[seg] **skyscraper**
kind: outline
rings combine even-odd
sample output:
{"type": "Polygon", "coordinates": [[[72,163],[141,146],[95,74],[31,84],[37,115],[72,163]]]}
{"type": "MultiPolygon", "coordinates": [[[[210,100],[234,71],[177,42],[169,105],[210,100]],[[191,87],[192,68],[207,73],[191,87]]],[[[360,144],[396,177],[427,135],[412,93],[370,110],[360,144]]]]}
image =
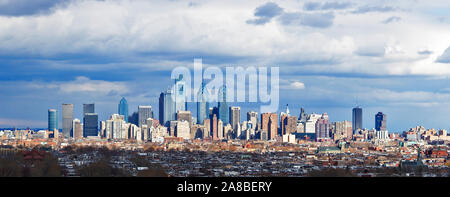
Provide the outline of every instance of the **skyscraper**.
{"type": "Polygon", "coordinates": [[[375,116],[375,127],[376,131],[386,131],[386,114],[381,113],[383,112],[378,112],[375,116]]]}
{"type": "Polygon", "coordinates": [[[258,113],[253,111],[249,111],[248,113],[247,111],[247,121],[252,124],[252,129],[256,130],[256,126],[258,122],[258,113]]]}
{"type": "Polygon", "coordinates": [[[72,125],[73,117],[73,112],[74,108],[73,104],[62,104],[62,129],[64,138],[68,138],[72,136],[73,136],[73,123],[72,125]]]}
{"type": "Polygon", "coordinates": [[[83,137],[94,136],[98,136],[98,114],[96,113],[86,113],[84,114],[83,123],[83,137]]]}
{"type": "MultiPolygon", "coordinates": [[[[238,128],[240,125],[240,107],[233,106],[229,108],[229,112],[230,116],[229,119],[232,127],[235,132],[238,132],[238,128]]],[[[240,136],[240,133],[235,133],[237,138],[238,137],[240,136]]]]}
{"type": "Polygon", "coordinates": [[[126,123],[128,123],[128,105],[127,100],[123,97],[120,101],[119,105],[118,106],[118,114],[123,116],[126,123]]]}
{"type": "Polygon", "coordinates": [[[219,140],[218,131],[218,120],[216,114],[213,114],[211,125],[211,129],[212,139],[215,140],[219,140]]]}
{"type": "Polygon", "coordinates": [[[152,110],[151,106],[138,106],[138,111],[139,127],[142,127],[142,125],[146,125],[146,120],[149,118],[153,118],[151,114],[152,114],[152,110]]]}
{"type": "Polygon", "coordinates": [[[278,124],[278,117],[276,113],[262,113],[261,116],[261,130],[264,131],[264,136],[267,135],[267,138],[268,140],[272,140],[276,138],[277,134],[278,124]]]}
{"type": "Polygon", "coordinates": [[[203,121],[207,118],[209,110],[208,96],[207,91],[205,87],[205,85],[202,81],[202,86],[199,90],[197,96],[198,101],[197,102],[197,123],[199,124],[203,124],[203,121]]]}
{"type": "Polygon", "coordinates": [[[83,136],[83,123],[82,125],[79,119],[74,119],[73,122],[73,127],[72,125],[73,131],[73,138],[76,140],[81,139],[83,136]]]}
{"type": "Polygon", "coordinates": [[[219,119],[222,120],[224,125],[228,124],[229,122],[229,111],[226,99],[226,86],[224,85],[219,89],[218,96],[219,96],[218,101],[219,115],[219,119]]]}
{"type": "Polygon", "coordinates": [[[176,120],[175,101],[174,103],[173,94],[172,92],[169,88],[167,91],[161,92],[159,100],[159,118],[162,125],[166,125],[171,121],[176,120]]]}
{"type": "Polygon", "coordinates": [[[363,128],[362,125],[362,107],[361,109],[358,105],[357,107],[353,108],[352,113],[352,125],[353,133],[355,133],[358,129],[362,129],[363,128]]]}
{"type": "Polygon", "coordinates": [[[303,123],[307,121],[307,114],[305,112],[304,108],[301,108],[301,110],[298,120],[299,122],[303,122],[303,123]]]}
{"type": "Polygon", "coordinates": [[[325,113],[317,120],[316,125],[316,140],[323,140],[328,139],[330,138],[329,134],[330,128],[329,119],[327,113],[325,113]]]}
{"type": "Polygon", "coordinates": [[[177,120],[180,121],[184,120],[185,121],[189,122],[189,126],[192,126],[192,115],[190,111],[178,111],[177,114],[177,120]]]}
{"type": "Polygon", "coordinates": [[[178,111],[185,111],[187,103],[186,102],[186,92],[185,85],[186,85],[184,80],[183,75],[178,75],[180,76],[176,79],[175,80],[175,112],[178,113],[178,111]]]}
{"type": "Polygon", "coordinates": [[[55,109],[49,109],[48,112],[48,130],[50,131],[54,131],[58,129],[58,123],[57,114],[57,110],[55,109]]]}

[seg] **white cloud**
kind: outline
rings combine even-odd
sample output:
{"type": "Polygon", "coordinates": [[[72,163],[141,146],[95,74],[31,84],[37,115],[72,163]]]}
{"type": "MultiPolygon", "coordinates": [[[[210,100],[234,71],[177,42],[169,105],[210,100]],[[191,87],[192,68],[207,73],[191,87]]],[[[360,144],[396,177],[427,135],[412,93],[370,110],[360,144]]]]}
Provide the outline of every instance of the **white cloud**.
{"type": "Polygon", "coordinates": [[[127,85],[123,82],[114,82],[99,80],[92,80],[88,78],[83,76],[78,76],[75,80],[71,81],[59,82],[34,82],[29,84],[29,88],[44,88],[57,89],[59,93],[64,94],[69,94],[78,93],[100,95],[112,95],[125,94],[129,92],[127,85]]]}
{"type": "MultiPolygon", "coordinates": [[[[377,75],[383,74],[396,75],[446,75],[450,74],[450,69],[444,69],[436,62],[437,54],[442,54],[450,44],[450,26],[436,21],[436,16],[429,16],[419,10],[425,5],[428,7],[439,6],[420,1],[412,5],[404,1],[392,2],[388,5],[373,2],[369,5],[356,1],[349,1],[344,4],[328,5],[326,12],[314,10],[305,12],[301,16],[309,16],[318,21],[308,20],[306,25],[284,25],[278,20],[262,25],[250,25],[245,22],[254,17],[255,9],[264,4],[259,1],[234,1],[225,3],[218,1],[201,1],[192,6],[186,1],[143,1],[110,0],[108,1],[75,1],[47,15],[16,17],[0,17],[0,54],[26,54],[34,56],[63,56],[67,54],[95,54],[123,57],[124,61],[132,61],[136,54],[155,54],[176,59],[177,54],[183,53],[230,57],[247,57],[246,63],[270,65],[286,64],[298,66],[305,66],[303,70],[311,72],[326,71],[336,73],[347,72],[377,75]],[[401,18],[401,23],[384,24],[380,23],[380,18],[385,19],[393,16],[401,18]],[[421,55],[416,52],[424,48],[435,53],[428,56],[421,55]],[[363,14],[353,14],[347,11],[351,7],[358,8],[363,14]],[[312,64],[320,64],[324,67],[317,66],[312,64]],[[314,28],[319,26],[328,28],[314,28]]],[[[292,1],[284,1],[277,4],[288,13],[304,12],[302,2],[292,1]]],[[[152,64],[143,63],[139,66],[164,69],[170,69],[169,65],[161,67],[157,62],[152,64]]],[[[93,64],[88,66],[68,65],[83,68],[101,66],[93,64]]],[[[327,1],[321,1],[320,5],[327,5],[327,1]]]]}
{"type": "Polygon", "coordinates": [[[305,88],[305,84],[301,82],[296,81],[291,83],[291,87],[294,89],[304,89],[305,88]]]}

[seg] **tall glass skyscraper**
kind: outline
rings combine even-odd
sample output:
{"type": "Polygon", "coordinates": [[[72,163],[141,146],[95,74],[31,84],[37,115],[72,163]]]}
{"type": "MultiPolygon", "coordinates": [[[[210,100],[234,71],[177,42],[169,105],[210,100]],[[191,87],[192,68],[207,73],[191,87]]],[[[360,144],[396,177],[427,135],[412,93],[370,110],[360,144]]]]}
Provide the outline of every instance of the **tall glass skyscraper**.
{"type": "Polygon", "coordinates": [[[169,88],[167,91],[163,92],[161,92],[159,100],[159,118],[160,122],[162,125],[166,125],[168,122],[176,119],[175,114],[176,116],[175,108],[175,104],[172,95],[173,95],[171,90],[169,88]]]}
{"type": "Polygon", "coordinates": [[[226,87],[224,84],[219,90],[218,97],[219,95],[218,101],[219,115],[219,119],[223,121],[223,125],[225,125],[229,123],[229,111],[226,99],[226,87]]]}
{"type": "Polygon", "coordinates": [[[58,125],[57,110],[55,109],[49,109],[48,112],[48,129],[49,131],[53,131],[58,129],[58,125]]]}
{"type": "Polygon", "coordinates": [[[146,125],[146,122],[148,118],[153,118],[152,115],[152,110],[151,106],[138,106],[138,114],[139,124],[138,126],[142,128],[142,125],[146,125]]]}
{"type": "Polygon", "coordinates": [[[353,108],[352,113],[352,125],[353,133],[355,133],[358,129],[362,129],[363,128],[362,125],[362,107],[361,109],[358,105],[357,107],[353,108]]]}
{"type": "Polygon", "coordinates": [[[62,126],[64,138],[68,138],[72,136],[73,136],[73,112],[74,108],[73,104],[62,104],[62,126]]]}
{"type": "Polygon", "coordinates": [[[119,105],[118,106],[118,114],[123,116],[126,123],[128,123],[128,105],[127,100],[123,97],[120,101],[119,105]]]}
{"type": "MultiPolygon", "coordinates": [[[[233,106],[231,107],[230,108],[230,120],[231,126],[235,132],[237,129],[241,123],[241,109],[242,108],[233,106]]],[[[220,108],[219,109],[220,111],[220,108]]]]}
{"type": "Polygon", "coordinates": [[[86,113],[84,114],[83,123],[84,123],[83,128],[83,137],[94,136],[98,136],[98,114],[96,113],[86,113]]]}
{"type": "Polygon", "coordinates": [[[381,113],[383,112],[378,112],[375,116],[375,127],[376,131],[386,131],[387,128],[386,123],[386,114],[381,113]]]}
{"type": "Polygon", "coordinates": [[[176,114],[178,111],[185,111],[187,107],[186,98],[185,82],[183,76],[184,75],[178,75],[180,76],[176,79],[175,80],[175,93],[174,91],[175,97],[175,110],[176,114]]]}
{"type": "Polygon", "coordinates": [[[202,81],[202,85],[198,92],[197,97],[198,101],[197,102],[197,123],[199,124],[203,124],[204,120],[207,119],[209,112],[208,94],[204,84],[202,81]]]}

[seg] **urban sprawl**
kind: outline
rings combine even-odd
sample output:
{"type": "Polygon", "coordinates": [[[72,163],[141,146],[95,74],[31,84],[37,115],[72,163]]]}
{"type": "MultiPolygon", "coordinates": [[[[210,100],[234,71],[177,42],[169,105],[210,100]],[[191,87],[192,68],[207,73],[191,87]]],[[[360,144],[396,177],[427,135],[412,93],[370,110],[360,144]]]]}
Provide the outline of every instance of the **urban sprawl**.
{"type": "MultiPolygon", "coordinates": [[[[449,149],[450,137],[445,129],[437,130],[417,126],[400,133],[388,133],[386,115],[381,112],[375,114],[375,129],[366,129],[362,127],[362,108],[356,107],[352,109],[352,121],[330,122],[327,114],[307,114],[303,108],[298,117],[290,113],[288,105],[283,113],[259,113],[248,110],[246,121],[241,122],[241,112],[239,106],[229,106],[225,99],[226,87],[219,88],[219,98],[216,107],[210,107],[207,101],[207,92],[203,84],[198,93],[197,112],[196,117],[187,109],[183,78],[175,79],[175,91],[168,90],[161,93],[159,99],[159,118],[153,117],[152,106],[139,106],[138,111],[128,115],[128,102],[124,97],[119,102],[117,114],[112,114],[108,120],[99,121],[94,104],[83,104],[83,120],[73,118],[74,104],[62,104],[62,133],[58,126],[58,110],[48,109],[48,130],[22,129],[4,129],[0,131],[0,159],[17,158],[26,166],[34,167],[50,154],[60,171],[51,175],[74,176],[106,176],[111,174],[96,174],[93,163],[100,167],[101,160],[110,170],[112,176],[276,176],[449,176],[449,149]]],[[[32,170],[25,173],[29,175],[37,172],[32,170]]]]}

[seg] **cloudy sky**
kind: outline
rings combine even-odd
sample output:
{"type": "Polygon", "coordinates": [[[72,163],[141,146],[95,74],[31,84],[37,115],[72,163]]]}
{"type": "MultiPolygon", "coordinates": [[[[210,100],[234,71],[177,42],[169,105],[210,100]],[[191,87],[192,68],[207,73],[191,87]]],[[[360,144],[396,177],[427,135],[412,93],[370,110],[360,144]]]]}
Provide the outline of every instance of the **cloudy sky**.
{"type": "MultiPolygon", "coordinates": [[[[374,115],[379,111],[387,113],[389,131],[401,131],[420,124],[428,128],[450,128],[450,4],[446,1],[412,0],[408,1],[392,0],[362,1],[304,0],[280,1],[254,0],[201,1],[93,0],[0,0],[0,101],[2,105],[0,113],[0,127],[47,127],[47,108],[61,109],[61,103],[75,103],[75,118],[81,118],[82,103],[96,102],[96,110],[102,120],[117,112],[117,105],[122,96],[126,97],[130,106],[130,113],[137,110],[137,105],[152,105],[156,116],[158,112],[158,94],[171,84],[170,73],[173,68],[179,66],[192,66],[194,58],[202,58],[205,66],[280,66],[280,111],[288,104],[293,115],[298,115],[300,107],[304,107],[308,113],[329,113],[331,121],[351,120],[351,108],[358,104],[363,107],[364,127],[374,128],[374,115]]],[[[256,105],[243,105],[243,113],[249,109],[259,109],[256,105]]],[[[189,105],[195,114],[194,105],[189,105]]]]}

